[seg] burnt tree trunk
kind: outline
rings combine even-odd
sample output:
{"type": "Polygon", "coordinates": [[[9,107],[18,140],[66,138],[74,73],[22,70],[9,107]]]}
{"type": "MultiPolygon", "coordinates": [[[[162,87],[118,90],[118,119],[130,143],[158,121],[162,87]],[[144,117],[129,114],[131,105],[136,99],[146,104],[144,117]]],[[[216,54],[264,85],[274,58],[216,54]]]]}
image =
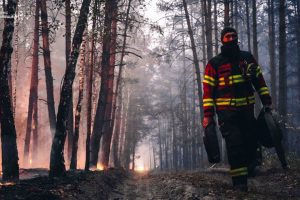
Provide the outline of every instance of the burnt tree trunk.
{"type": "Polygon", "coordinates": [[[280,29],[279,36],[279,86],[279,100],[278,105],[279,113],[284,116],[287,114],[287,74],[286,53],[286,27],[285,16],[286,10],[285,12],[286,6],[286,1],[284,0],[280,0],[279,3],[279,31],[280,29]]]}
{"type": "Polygon", "coordinates": [[[29,167],[29,156],[30,148],[31,134],[34,122],[33,117],[34,110],[35,109],[37,108],[37,102],[38,98],[37,94],[38,90],[38,68],[39,60],[38,56],[39,46],[39,19],[40,1],[36,0],[35,16],[34,31],[32,60],[31,75],[30,91],[29,95],[28,112],[25,138],[24,149],[23,163],[25,167],[29,167]]]}
{"type": "MultiPolygon", "coordinates": [[[[72,143],[72,152],[70,165],[70,169],[74,169],[73,170],[77,169],[77,159],[78,143],[80,127],[81,112],[83,96],[84,78],[84,66],[85,52],[86,46],[85,48],[86,40],[84,38],[81,46],[81,56],[79,74],[79,91],[77,104],[75,114],[75,126],[74,137],[72,143]]],[[[85,38],[85,36],[82,37],[85,38]]]]}
{"type": "Polygon", "coordinates": [[[69,59],[65,74],[61,92],[61,96],[59,105],[58,109],[56,130],[52,145],[50,159],[50,168],[49,177],[58,177],[65,176],[64,151],[64,145],[66,137],[66,126],[65,122],[67,119],[69,111],[69,105],[71,101],[72,87],[75,76],[75,71],[77,60],[79,53],[80,46],[82,42],[82,36],[87,23],[88,14],[89,12],[89,8],[91,0],[83,0],[82,6],[81,6],[79,18],[76,27],[72,44],[72,48],[69,59]]]}
{"type": "Polygon", "coordinates": [[[125,24],[123,38],[123,42],[122,47],[120,60],[119,69],[116,85],[116,87],[114,97],[114,101],[113,99],[114,104],[112,116],[112,120],[111,131],[113,131],[115,120],[117,121],[116,127],[114,132],[113,145],[113,151],[114,165],[117,167],[121,166],[120,165],[120,161],[118,152],[119,150],[120,133],[121,129],[120,130],[121,120],[121,114],[123,109],[122,98],[122,90],[121,92],[122,87],[120,87],[122,76],[123,68],[123,64],[125,53],[126,44],[127,36],[127,32],[129,24],[129,16],[131,5],[132,0],[129,0],[128,3],[126,14],[125,24]],[[115,115],[117,107],[117,103],[118,103],[119,104],[118,113],[119,114],[115,115]],[[117,98],[119,95],[119,99],[118,102],[117,102],[117,98]],[[119,91],[119,87],[120,89],[120,94],[119,91]]]}
{"type": "Polygon", "coordinates": [[[19,178],[19,173],[18,154],[16,140],[16,132],[13,115],[11,104],[11,98],[9,94],[8,80],[9,64],[11,60],[11,55],[13,51],[12,45],[12,41],[14,29],[14,17],[17,5],[17,0],[8,0],[7,5],[7,14],[12,17],[4,19],[4,27],[2,37],[2,43],[0,53],[0,107],[1,115],[0,113],[1,129],[2,165],[2,181],[17,181],[19,178]]]}
{"type": "MultiPolygon", "coordinates": [[[[68,64],[68,61],[71,49],[71,9],[70,0],[66,0],[65,3],[65,44],[66,68],[68,64]]],[[[70,162],[71,162],[73,149],[72,144],[73,146],[74,141],[73,141],[75,136],[74,129],[73,130],[74,125],[73,114],[73,99],[72,97],[69,110],[69,114],[68,118],[66,122],[67,123],[66,128],[66,133],[68,137],[67,157],[69,161],[70,162]]]]}
{"type": "Polygon", "coordinates": [[[105,122],[103,129],[103,133],[104,133],[102,142],[103,146],[103,153],[101,159],[101,164],[106,168],[108,168],[111,143],[112,135],[113,131],[112,120],[113,101],[114,79],[114,74],[116,55],[116,50],[117,28],[117,2],[113,0],[112,8],[113,6],[112,11],[111,16],[112,14],[111,33],[110,55],[110,60],[108,76],[108,87],[107,104],[105,113],[106,117],[105,122]]]}
{"type": "Polygon", "coordinates": [[[91,44],[90,61],[90,68],[88,71],[87,90],[88,94],[87,103],[87,128],[86,147],[86,155],[85,166],[85,170],[88,171],[90,167],[90,155],[91,151],[90,150],[91,147],[90,142],[91,137],[92,117],[92,110],[93,82],[94,67],[95,61],[94,57],[95,53],[95,39],[96,31],[95,33],[96,19],[96,13],[98,9],[98,5],[97,1],[94,1],[93,14],[92,34],[91,44]]]}
{"type": "Polygon", "coordinates": [[[112,13],[113,3],[115,0],[112,1],[106,0],[105,5],[105,13],[103,43],[102,55],[101,68],[102,66],[101,75],[101,86],[99,95],[97,108],[94,122],[93,133],[91,139],[91,153],[90,162],[91,166],[95,167],[97,165],[99,148],[100,148],[100,140],[103,134],[103,126],[105,122],[105,112],[107,104],[108,86],[108,73],[110,62],[109,63],[110,55],[111,30],[112,13]]]}
{"type": "MultiPolygon", "coordinates": [[[[94,67],[95,61],[94,57],[95,53],[95,40],[96,34],[95,30],[96,22],[96,14],[98,7],[98,3],[96,0],[94,3],[93,12],[93,16],[92,35],[91,45],[90,60],[90,66],[87,84],[88,90],[87,109],[87,128],[86,147],[86,151],[85,170],[89,170],[90,166],[91,146],[90,142],[91,138],[92,118],[92,108],[93,102],[92,104],[93,90],[93,85],[94,67]]],[[[97,166],[97,163],[93,166],[93,167],[97,166]]]]}
{"type": "Polygon", "coordinates": [[[51,65],[50,50],[49,37],[48,16],[47,11],[46,0],[40,0],[41,10],[41,19],[42,23],[40,24],[42,25],[43,51],[44,60],[45,74],[46,81],[47,99],[48,112],[49,118],[50,128],[52,135],[53,136],[54,136],[56,124],[55,109],[54,95],[53,86],[53,81],[51,65]]]}

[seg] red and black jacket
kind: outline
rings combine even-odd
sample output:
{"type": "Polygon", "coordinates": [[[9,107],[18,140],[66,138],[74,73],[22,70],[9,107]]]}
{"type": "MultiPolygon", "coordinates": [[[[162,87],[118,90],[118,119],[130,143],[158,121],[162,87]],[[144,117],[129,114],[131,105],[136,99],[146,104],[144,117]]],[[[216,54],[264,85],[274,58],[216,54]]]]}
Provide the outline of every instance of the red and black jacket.
{"type": "Polygon", "coordinates": [[[253,108],[255,102],[254,89],[258,92],[263,105],[271,105],[272,103],[271,98],[260,68],[251,53],[244,51],[238,51],[240,52],[235,61],[221,54],[211,59],[206,66],[203,82],[203,87],[204,91],[203,98],[203,102],[204,116],[207,117],[214,116],[215,110],[236,110],[253,108]],[[247,74],[249,67],[253,66],[256,65],[255,70],[254,77],[248,78],[247,74]]]}

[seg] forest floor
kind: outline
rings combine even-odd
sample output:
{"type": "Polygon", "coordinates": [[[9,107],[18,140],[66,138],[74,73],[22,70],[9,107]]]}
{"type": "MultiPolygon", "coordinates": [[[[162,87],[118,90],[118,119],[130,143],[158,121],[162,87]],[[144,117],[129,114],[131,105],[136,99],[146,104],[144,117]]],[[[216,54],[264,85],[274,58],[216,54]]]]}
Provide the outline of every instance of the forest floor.
{"type": "Polygon", "coordinates": [[[228,169],[218,167],[211,169],[195,171],[161,172],[149,172],[138,173],[126,172],[122,170],[111,169],[103,171],[93,171],[86,173],[82,171],[69,171],[66,177],[59,179],[49,179],[47,176],[47,170],[35,169],[21,170],[21,180],[18,184],[12,183],[0,183],[0,200],[21,200],[25,199],[32,200],[47,200],[56,199],[71,200],[108,199],[112,200],[131,199],[149,199],[192,200],[203,199],[207,200],[220,199],[300,199],[300,166],[293,166],[289,170],[273,167],[267,168],[262,168],[255,178],[249,179],[249,192],[247,193],[232,190],[230,177],[228,173],[228,169]]]}

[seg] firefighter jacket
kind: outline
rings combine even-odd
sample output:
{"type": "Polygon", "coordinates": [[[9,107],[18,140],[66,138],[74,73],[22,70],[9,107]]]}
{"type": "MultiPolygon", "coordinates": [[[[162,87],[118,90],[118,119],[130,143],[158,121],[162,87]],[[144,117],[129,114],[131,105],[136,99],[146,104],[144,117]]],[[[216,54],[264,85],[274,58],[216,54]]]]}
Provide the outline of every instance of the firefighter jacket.
{"type": "Polygon", "coordinates": [[[255,89],[259,95],[263,105],[270,105],[272,104],[270,95],[261,70],[253,56],[248,52],[238,50],[239,53],[234,60],[229,58],[221,53],[209,61],[206,67],[203,82],[203,87],[204,91],[203,98],[204,117],[209,117],[214,116],[215,110],[231,110],[252,109],[255,102],[254,91],[255,89]]]}

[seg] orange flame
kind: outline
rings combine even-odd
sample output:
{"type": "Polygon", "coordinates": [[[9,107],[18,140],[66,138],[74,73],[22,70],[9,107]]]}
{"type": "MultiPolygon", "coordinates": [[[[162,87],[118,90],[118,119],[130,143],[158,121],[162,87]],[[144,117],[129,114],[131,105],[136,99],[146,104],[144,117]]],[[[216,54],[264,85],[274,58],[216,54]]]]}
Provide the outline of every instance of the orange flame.
{"type": "Polygon", "coordinates": [[[101,163],[97,163],[97,170],[101,170],[100,171],[104,170],[104,167],[101,163]]]}

